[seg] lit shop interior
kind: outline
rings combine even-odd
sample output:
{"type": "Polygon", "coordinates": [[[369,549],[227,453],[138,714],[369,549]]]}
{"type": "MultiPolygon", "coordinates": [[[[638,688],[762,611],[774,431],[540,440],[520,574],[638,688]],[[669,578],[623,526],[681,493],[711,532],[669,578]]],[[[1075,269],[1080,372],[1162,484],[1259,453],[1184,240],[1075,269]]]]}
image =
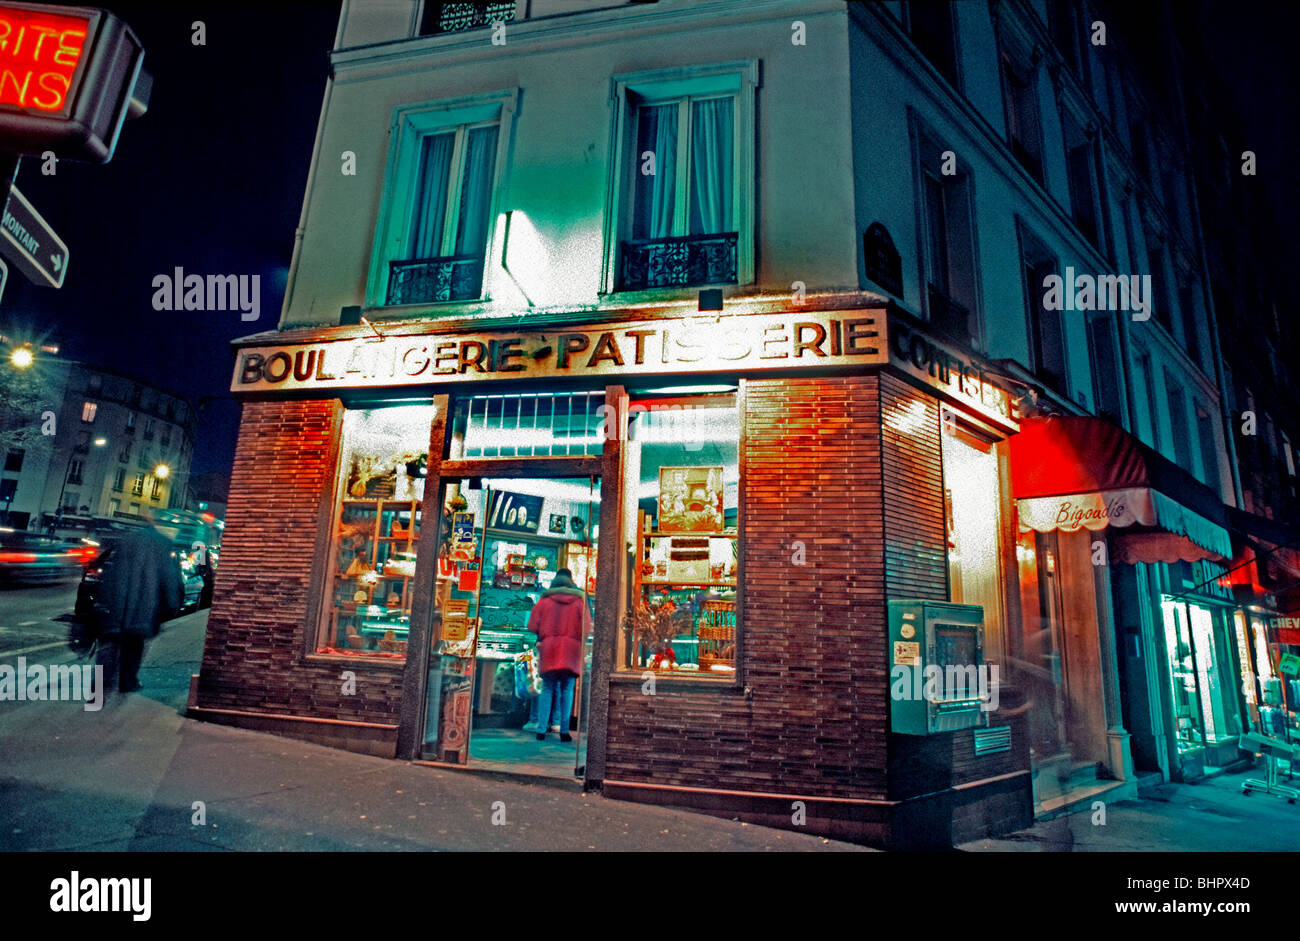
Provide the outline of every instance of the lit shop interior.
{"type": "MultiPolygon", "coordinates": [[[[427,758],[467,755],[479,767],[507,762],[512,769],[569,775],[582,766],[589,692],[591,638],[582,675],[577,681],[569,727],[577,743],[561,743],[555,733],[537,742],[540,677],[535,634],[528,630],[529,614],[561,568],[568,568],[594,611],[602,482],[599,477],[467,476],[430,481],[426,453],[435,406],[425,402],[349,409],[344,420],[332,577],[317,653],[400,661],[406,657],[426,488],[438,488],[443,509],[434,590],[435,632],[429,667],[423,749],[427,758]]],[[[739,421],[734,388],[698,388],[649,391],[629,399],[621,488],[624,524],[623,597],[619,599],[616,670],[651,670],[714,681],[735,677],[738,566],[739,421]]],[[[485,462],[523,458],[598,458],[613,419],[602,412],[603,393],[467,396],[453,401],[448,460],[485,462]]]]}

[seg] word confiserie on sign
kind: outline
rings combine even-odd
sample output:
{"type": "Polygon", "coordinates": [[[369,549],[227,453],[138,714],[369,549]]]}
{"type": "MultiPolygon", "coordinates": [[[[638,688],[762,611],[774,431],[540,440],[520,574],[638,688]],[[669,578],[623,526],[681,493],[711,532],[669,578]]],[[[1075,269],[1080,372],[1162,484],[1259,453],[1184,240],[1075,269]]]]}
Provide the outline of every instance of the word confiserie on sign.
{"type": "Polygon", "coordinates": [[[71,99],[84,45],[93,20],[87,16],[69,15],[39,8],[26,8],[0,3],[0,105],[49,113],[65,111],[71,99]]]}
{"type": "Polygon", "coordinates": [[[436,336],[371,337],[304,345],[242,348],[238,353],[232,386],[234,392],[412,385],[470,380],[692,373],[879,364],[887,359],[882,310],[854,310],[800,314],[744,315],[559,328],[555,331],[436,336]]]}

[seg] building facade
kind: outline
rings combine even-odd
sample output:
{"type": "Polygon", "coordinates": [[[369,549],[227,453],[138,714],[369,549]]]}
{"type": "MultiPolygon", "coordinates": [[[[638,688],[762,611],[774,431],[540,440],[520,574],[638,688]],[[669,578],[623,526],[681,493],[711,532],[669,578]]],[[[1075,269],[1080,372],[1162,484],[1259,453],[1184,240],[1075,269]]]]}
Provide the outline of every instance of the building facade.
{"type": "MultiPolygon", "coordinates": [[[[1133,796],[1141,774],[1179,777],[1180,639],[1233,656],[1223,616],[1206,623],[1173,579],[1233,554],[1224,502],[1233,496],[1212,318],[1188,178],[1143,167],[1144,148],[1186,153],[1185,129],[1161,127],[1125,78],[1126,48],[1084,4],[760,2],[562,3],[351,3],[344,2],[279,329],[237,341],[232,391],[244,402],[217,586],[192,713],[400,758],[581,778],[608,796],[675,804],[897,846],[935,845],[1010,830],[1094,795],[1133,796]],[[529,607],[562,565],[590,592],[595,626],[572,712],[578,743],[562,753],[520,731],[528,715],[529,607]],[[929,692],[907,678],[933,665],[945,677],[929,692]]],[[[1198,746],[1230,759],[1241,714],[1223,700],[1198,746]]],[[[1232,676],[1213,660],[1214,689],[1232,676]]]]}
{"type": "Polygon", "coordinates": [[[50,357],[39,360],[32,368],[41,370],[47,405],[34,421],[44,432],[25,447],[9,449],[0,481],[0,495],[13,528],[71,533],[92,531],[108,521],[138,518],[143,508],[181,509],[195,441],[196,421],[188,401],[171,393],[111,371],[50,357]]]}

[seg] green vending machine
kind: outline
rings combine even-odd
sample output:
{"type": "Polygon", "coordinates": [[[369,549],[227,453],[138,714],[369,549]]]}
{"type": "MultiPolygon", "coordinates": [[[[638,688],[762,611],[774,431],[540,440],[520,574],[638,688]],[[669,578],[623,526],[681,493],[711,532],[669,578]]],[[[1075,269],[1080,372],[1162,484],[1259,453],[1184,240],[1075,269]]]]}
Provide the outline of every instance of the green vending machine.
{"type": "Polygon", "coordinates": [[[983,659],[983,610],[982,606],[920,600],[900,600],[888,602],[891,709],[891,730],[896,733],[923,735],[987,726],[991,698],[989,684],[995,681],[983,659]]]}

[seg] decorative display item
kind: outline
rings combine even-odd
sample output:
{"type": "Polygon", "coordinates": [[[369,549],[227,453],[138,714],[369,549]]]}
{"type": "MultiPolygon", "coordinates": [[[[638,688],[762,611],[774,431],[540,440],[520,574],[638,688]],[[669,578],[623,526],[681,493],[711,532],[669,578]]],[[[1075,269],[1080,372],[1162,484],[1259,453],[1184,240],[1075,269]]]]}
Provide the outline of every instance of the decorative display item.
{"type": "Polygon", "coordinates": [[[386,460],[377,456],[357,454],[354,458],[347,489],[350,495],[356,498],[388,499],[394,497],[397,476],[396,463],[390,459],[386,460]]]}
{"type": "Polygon", "coordinates": [[[474,527],[475,517],[472,513],[456,511],[452,516],[452,527],[448,549],[448,554],[454,559],[467,561],[473,559],[475,552],[475,544],[474,527]]]}
{"type": "Polygon", "coordinates": [[[494,490],[491,494],[491,500],[487,514],[487,526],[493,529],[536,534],[538,531],[544,499],[540,495],[520,494],[494,490]]]}
{"type": "Polygon", "coordinates": [[[549,520],[549,530],[552,534],[563,535],[566,531],[566,518],[561,514],[551,514],[549,520]]]}
{"type": "Polygon", "coordinates": [[[638,604],[624,615],[624,630],[631,632],[634,642],[646,648],[649,652],[647,666],[656,669],[673,669],[676,665],[676,655],[672,648],[672,638],[689,631],[691,624],[690,607],[679,607],[670,600],[664,599],[661,604],[653,605],[638,604]]]}
{"type": "Polygon", "coordinates": [[[414,577],[416,572],[416,561],[413,553],[395,553],[384,565],[384,576],[414,577]]]}
{"type": "Polygon", "coordinates": [[[699,467],[661,467],[660,474],[658,513],[658,532],[665,533],[722,532],[724,524],[724,509],[723,470],[722,466],[703,466],[699,467]]]}
{"type": "Polygon", "coordinates": [[[346,642],[349,648],[355,650],[360,650],[364,648],[366,643],[366,638],[362,636],[354,634],[349,634],[346,638],[346,642]]]}

